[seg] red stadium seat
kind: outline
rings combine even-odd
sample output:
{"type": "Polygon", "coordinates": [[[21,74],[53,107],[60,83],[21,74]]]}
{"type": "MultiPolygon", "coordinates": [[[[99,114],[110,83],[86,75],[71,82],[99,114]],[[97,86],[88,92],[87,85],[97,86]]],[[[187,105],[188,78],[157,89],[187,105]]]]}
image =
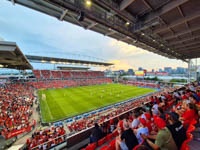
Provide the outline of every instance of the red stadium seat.
{"type": "Polygon", "coordinates": [[[101,148],[99,149],[102,150],[107,150],[108,148],[108,146],[106,145],[101,148]]]}
{"type": "Polygon", "coordinates": [[[96,146],[96,143],[91,143],[93,144],[89,144],[86,148],[86,150],[95,150],[96,146]]]}
{"type": "Polygon", "coordinates": [[[115,150],[115,142],[116,140],[115,139],[113,140],[109,143],[110,150],[115,150]]]}
{"type": "Polygon", "coordinates": [[[100,146],[104,144],[106,140],[106,137],[103,138],[98,141],[98,146],[100,146]]]}
{"type": "Polygon", "coordinates": [[[113,138],[114,137],[118,136],[118,131],[114,131],[116,132],[112,133],[113,138]]]}
{"type": "Polygon", "coordinates": [[[112,134],[108,134],[106,137],[107,142],[108,141],[112,139],[112,134]]]}

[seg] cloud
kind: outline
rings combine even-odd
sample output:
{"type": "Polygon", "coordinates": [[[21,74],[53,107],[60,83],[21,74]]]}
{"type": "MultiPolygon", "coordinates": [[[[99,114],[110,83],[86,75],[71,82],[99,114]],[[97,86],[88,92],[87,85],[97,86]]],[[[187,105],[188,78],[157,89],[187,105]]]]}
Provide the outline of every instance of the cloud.
{"type": "Polygon", "coordinates": [[[0,22],[0,29],[1,37],[8,41],[15,41],[24,53],[37,53],[41,55],[49,56],[64,57],[68,57],[69,53],[76,54],[80,54],[73,58],[79,59],[84,57],[87,59],[95,61],[102,59],[115,63],[115,68],[113,70],[134,68],[136,71],[138,67],[142,67],[149,70],[153,68],[162,68],[166,66],[176,67],[181,66],[187,67],[187,64],[180,61],[169,59],[152,53],[142,49],[108,37],[98,33],[88,30],[86,30],[81,27],[62,21],[62,22],[57,19],[33,10],[19,5],[12,6],[11,2],[5,1],[0,1],[0,22]]]}
{"type": "Polygon", "coordinates": [[[126,55],[132,55],[143,54],[147,54],[148,52],[139,48],[136,47],[132,45],[128,45],[127,43],[120,41],[118,41],[113,39],[109,42],[109,46],[114,47],[116,49],[117,49],[122,53],[126,55]]]}

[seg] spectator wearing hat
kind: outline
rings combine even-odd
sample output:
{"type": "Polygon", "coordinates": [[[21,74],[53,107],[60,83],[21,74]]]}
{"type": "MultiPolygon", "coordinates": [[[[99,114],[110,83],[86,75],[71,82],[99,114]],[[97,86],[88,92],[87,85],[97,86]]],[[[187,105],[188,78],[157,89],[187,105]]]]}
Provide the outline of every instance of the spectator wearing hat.
{"type": "Polygon", "coordinates": [[[187,138],[186,134],[186,130],[183,126],[183,125],[179,120],[179,115],[177,113],[173,112],[169,113],[168,112],[169,116],[168,121],[169,125],[167,125],[167,127],[170,131],[175,142],[178,148],[180,149],[182,144],[187,138]]]}
{"type": "Polygon", "coordinates": [[[141,135],[143,139],[145,139],[148,144],[152,149],[157,150],[178,150],[176,145],[170,132],[166,126],[166,124],[164,120],[159,117],[154,116],[156,117],[154,117],[154,122],[156,125],[158,129],[158,131],[157,135],[149,136],[143,135],[143,134],[141,135]],[[151,139],[155,140],[155,143],[154,143],[149,139],[151,139]]]}

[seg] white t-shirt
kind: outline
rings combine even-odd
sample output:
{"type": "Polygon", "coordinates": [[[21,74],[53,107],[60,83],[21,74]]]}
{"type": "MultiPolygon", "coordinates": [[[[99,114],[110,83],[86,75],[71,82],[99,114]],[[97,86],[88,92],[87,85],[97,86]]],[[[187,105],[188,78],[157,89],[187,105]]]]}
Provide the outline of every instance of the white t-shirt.
{"type": "Polygon", "coordinates": [[[138,140],[138,141],[140,145],[143,140],[141,136],[141,134],[143,134],[147,136],[149,135],[149,131],[147,127],[143,128],[139,128],[137,131],[137,135],[136,136],[138,140]]]}
{"type": "Polygon", "coordinates": [[[154,104],[152,108],[153,113],[156,115],[158,115],[158,104],[154,104]]]}
{"type": "Polygon", "coordinates": [[[134,119],[131,124],[132,128],[137,128],[140,122],[138,119],[134,119]]]}

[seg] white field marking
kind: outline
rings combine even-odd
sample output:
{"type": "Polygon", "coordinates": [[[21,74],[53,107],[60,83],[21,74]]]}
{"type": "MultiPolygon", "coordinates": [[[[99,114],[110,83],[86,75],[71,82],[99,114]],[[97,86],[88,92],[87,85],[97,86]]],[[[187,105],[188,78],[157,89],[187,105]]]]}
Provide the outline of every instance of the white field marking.
{"type": "MultiPolygon", "coordinates": [[[[49,108],[49,106],[46,100],[45,99],[46,107],[46,108],[50,116],[51,120],[53,120],[53,117],[49,108]]],[[[45,111],[46,111],[46,110],[45,109],[45,111]]]]}

